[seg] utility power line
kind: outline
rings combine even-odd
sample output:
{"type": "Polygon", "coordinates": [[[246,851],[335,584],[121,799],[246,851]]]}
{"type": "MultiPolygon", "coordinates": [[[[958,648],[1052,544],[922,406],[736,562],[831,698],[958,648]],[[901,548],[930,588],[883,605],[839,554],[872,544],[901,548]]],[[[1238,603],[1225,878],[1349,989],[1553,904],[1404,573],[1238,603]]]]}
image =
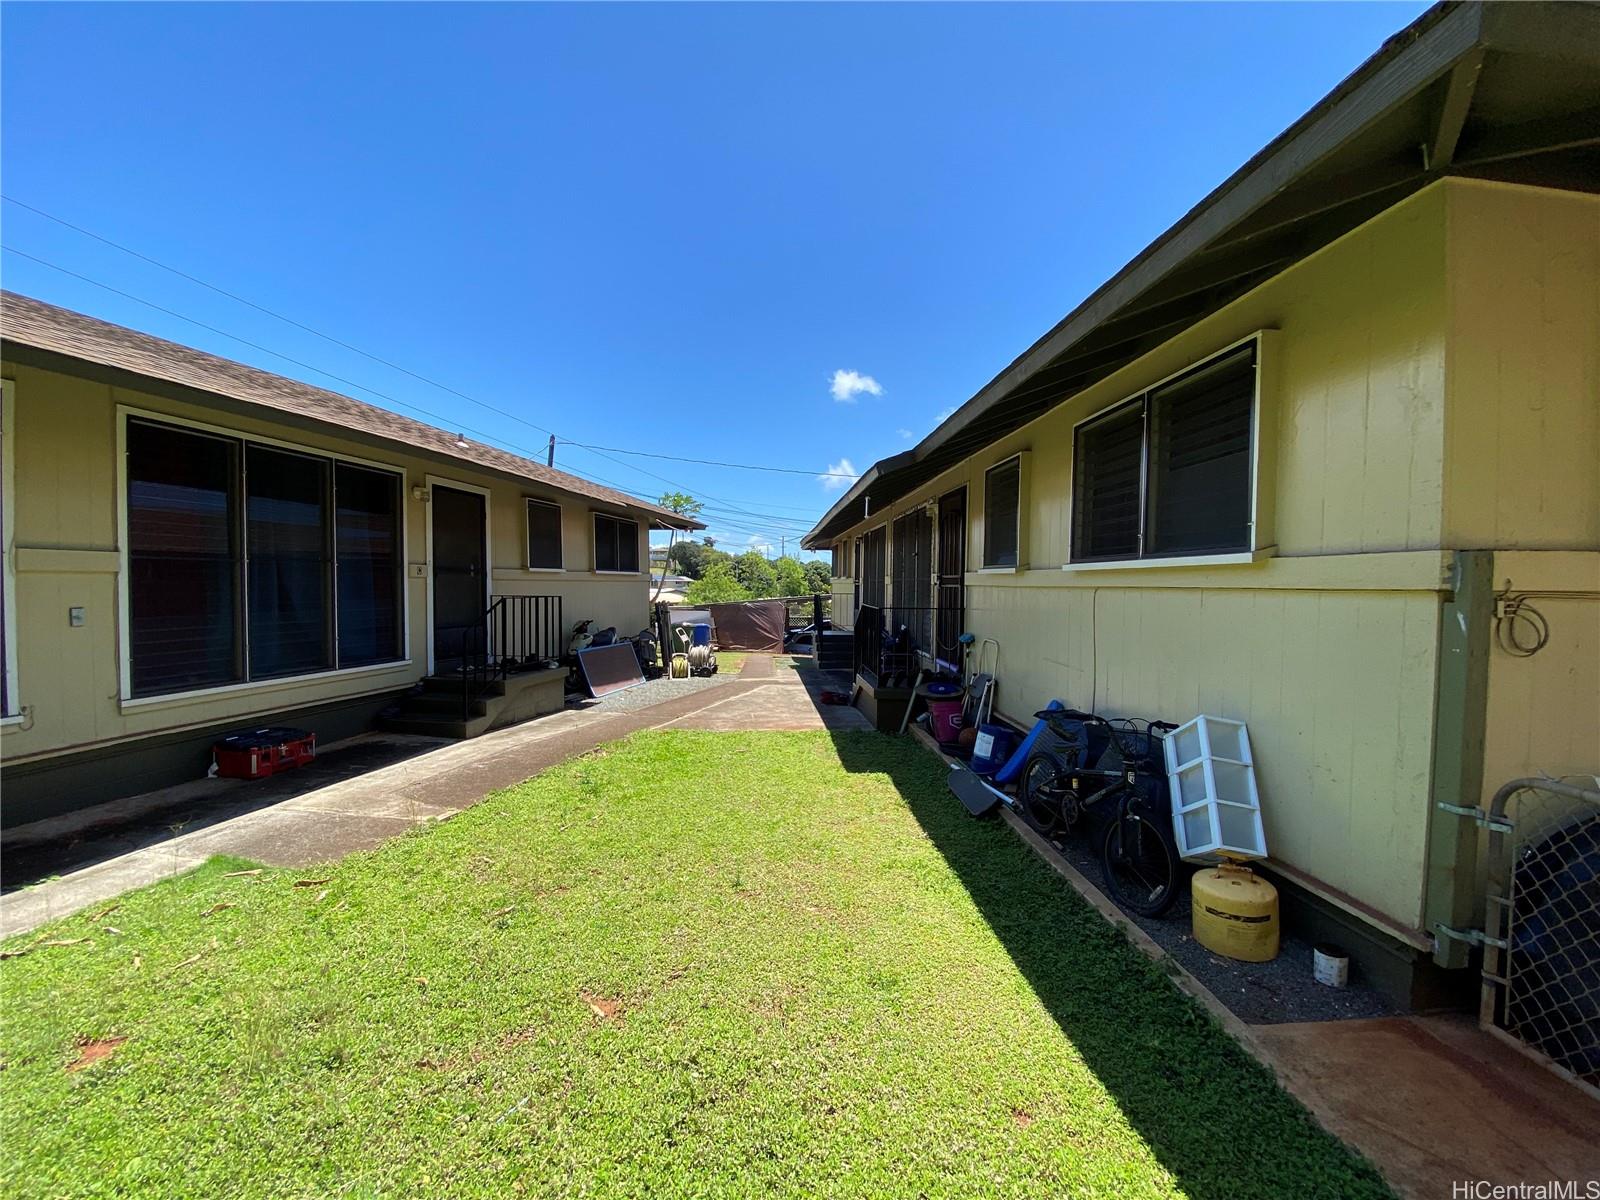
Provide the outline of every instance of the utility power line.
{"type": "MultiPolygon", "coordinates": [[[[379,389],[338,374],[93,278],[7,244],[0,244],[0,249],[200,328],[337,382],[345,386],[380,398],[393,405],[425,416],[445,427],[472,434],[486,443],[536,460],[538,452],[475,428],[461,425],[458,420],[400,399],[379,389]]],[[[687,485],[614,458],[600,451],[592,451],[605,458],[678,489],[690,490],[687,485]]],[[[805,524],[801,520],[729,507],[726,511],[757,520],[770,520],[805,524]]],[[[718,523],[739,532],[768,536],[770,531],[735,522],[719,516],[718,523]]],[[[653,503],[660,501],[611,480],[591,474],[594,480],[653,503]]],[[[734,503],[700,491],[701,496],[730,505],[734,503]]],[[[537,430],[543,428],[523,420],[537,430]]]]}
{"type": "MultiPolygon", "coordinates": [[[[520,423],[567,444],[589,450],[604,457],[610,452],[740,470],[854,479],[853,475],[808,469],[729,463],[619,448],[594,446],[564,437],[513,412],[487,402],[323,331],[82,226],[1,192],[0,199],[113,248],[360,356],[513,421],[520,423]]],[[[12,251],[47,266],[55,265],[20,251],[12,251]]],[[[374,394],[382,395],[371,388],[363,388],[374,394]]],[[[321,371],[330,378],[339,377],[321,371]]]]}

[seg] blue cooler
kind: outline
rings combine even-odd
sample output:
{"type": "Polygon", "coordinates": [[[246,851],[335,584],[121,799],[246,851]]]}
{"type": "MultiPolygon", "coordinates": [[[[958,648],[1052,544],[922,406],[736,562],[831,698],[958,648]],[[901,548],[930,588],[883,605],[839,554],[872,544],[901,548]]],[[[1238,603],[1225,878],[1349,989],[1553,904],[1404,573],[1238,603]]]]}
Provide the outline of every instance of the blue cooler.
{"type": "Polygon", "coordinates": [[[702,622],[691,625],[691,646],[711,646],[711,624],[702,622]]]}
{"type": "Polygon", "coordinates": [[[1013,750],[1016,738],[1015,731],[1006,725],[997,723],[979,724],[970,763],[971,771],[981,775],[991,775],[1007,762],[1013,750]]]}

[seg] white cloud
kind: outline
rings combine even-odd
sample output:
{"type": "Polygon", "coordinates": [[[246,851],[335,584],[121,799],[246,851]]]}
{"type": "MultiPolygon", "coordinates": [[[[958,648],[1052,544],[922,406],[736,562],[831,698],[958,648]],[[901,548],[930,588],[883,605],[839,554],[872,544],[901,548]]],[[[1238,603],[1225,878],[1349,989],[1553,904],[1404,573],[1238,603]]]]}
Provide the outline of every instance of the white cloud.
{"type": "Polygon", "coordinates": [[[916,436],[912,430],[905,428],[901,428],[897,430],[898,435],[904,440],[914,440],[916,436]]]}
{"type": "Polygon", "coordinates": [[[884,388],[871,376],[862,374],[854,370],[839,369],[834,372],[830,387],[831,394],[836,401],[842,403],[855,403],[856,396],[863,393],[875,396],[882,396],[884,388]]]}
{"type": "Polygon", "coordinates": [[[770,555],[774,548],[772,544],[759,535],[751,535],[748,539],[747,544],[748,548],[755,550],[764,555],[770,555]]]}
{"type": "Polygon", "coordinates": [[[957,411],[956,406],[950,406],[941,410],[936,417],[935,425],[941,424],[957,411]]]}
{"type": "Polygon", "coordinates": [[[831,463],[824,474],[819,474],[818,479],[825,491],[842,491],[848,488],[859,475],[848,457],[843,457],[836,463],[831,463]]]}

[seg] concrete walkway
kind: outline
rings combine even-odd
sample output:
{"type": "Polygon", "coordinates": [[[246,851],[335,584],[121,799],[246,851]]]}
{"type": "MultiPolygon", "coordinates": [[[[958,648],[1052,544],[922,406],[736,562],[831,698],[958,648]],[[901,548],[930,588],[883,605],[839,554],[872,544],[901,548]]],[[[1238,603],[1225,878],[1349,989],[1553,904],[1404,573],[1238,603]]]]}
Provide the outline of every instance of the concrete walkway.
{"type": "Polygon", "coordinates": [[[1470,1188],[1456,1195],[1485,1196],[1495,1193],[1469,1190],[1480,1180],[1501,1186],[1577,1179],[1581,1197],[1589,1180],[1600,1181],[1600,1102],[1478,1027],[1476,1020],[1457,1013],[1279,1024],[1246,1023],[1117,909],[1098,887],[1011,811],[1000,814],[1016,834],[1141,950],[1171,972],[1174,984],[1197,1000],[1305,1106],[1327,1130],[1369,1159],[1399,1196],[1412,1200],[1448,1200],[1455,1182],[1470,1188]]]}
{"type": "Polygon", "coordinates": [[[866,728],[867,723],[855,709],[821,706],[811,695],[829,683],[822,673],[775,665],[771,656],[751,656],[740,676],[730,682],[637,710],[573,709],[466,741],[448,743],[396,762],[114,857],[41,884],[0,896],[0,937],[12,936],[126,891],[189,870],[214,855],[238,856],[273,866],[302,867],[370,849],[416,825],[444,818],[471,806],[490,793],[520,783],[565,760],[643,729],[671,728],[716,730],[866,728]]]}

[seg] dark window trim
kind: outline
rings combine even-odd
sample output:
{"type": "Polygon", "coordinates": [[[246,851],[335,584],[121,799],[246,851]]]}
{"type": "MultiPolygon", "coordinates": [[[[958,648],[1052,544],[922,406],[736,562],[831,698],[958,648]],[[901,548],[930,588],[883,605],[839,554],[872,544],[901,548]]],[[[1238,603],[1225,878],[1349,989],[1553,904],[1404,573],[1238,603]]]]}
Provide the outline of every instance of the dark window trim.
{"type": "Polygon", "coordinates": [[[556,572],[565,571],[564,524],[564,512],[560,502],[529,496],[525,498],[525,554],[526,568],[531,571],[556,572]],[[553,509],[557,512],[558,526],[557,548],[559,560],[555,566],[538,565],[533,562],[531,511],[535,505],[553,509]]]}
{"type": "Polygon", "coordinates": [[[1253,553],[1257,548],[1259,498],[1257,494],[1260,452],[1262,355],[1265,338],[1259,330],[1210,354],[1075,423],[1072,427],[1068,522],[1069,552],[1067,566],[1118,563],[1166,562],[1187,558],[1201,559],[1253,553]],[[1253,380],[1250,407],[1250,431],[1247,456],[1250,505],[1244,545],[1224,549],[1212,548],[1190,551],[1169,550],[1158,553],[1144,552],[1149,538],[1151,419],[1149,403],[1152,396],[1217,366],[1247,345],[1251,347],[1253,380]],[[1139,478],[1139,550],[1133,555],[1079,555],[1077,531],[1080,433],[1135,408],[1142,413],[1139,478]]]}
{"type": "MultiPolygon", "coordinates": [[[[135,707],[215,693],[219,694],[277,687],[293,683],[396,668],[410,664],[410,607],[406,584],[407,540],[406,473],[404,468],[260,435],[247,434],[231,428],[130,406],[117,406],[119,453],[117,478],[119,543],[121,561],[118,577],[118,639],[121,668],[119,706],[135,707]],[[398,656],[349,667],[339,667],[337,636],[337,592],[332,616],[335,666],[293,675],[252,678],[249,672],[248,555],[244,464],[248,445],[328,461],[331,477],[336,477],[340,462],[391,476],[395,479],[398,618],[398,656]],[[236,468],[239,502],[234,522],[238,540],[236,570],[239,580],[238,611],[241,678],[229,682],[163,691],[133,691],[130,652],[130,548],[128,542],[128,474],[126,460],[126,432],[133,423],[235,443],[238,447],[236,468]]],[[[329,506],[330,536],[337,536],[337,486],[331,478],[329,506]]],[[[336,576],[337,555],[332,564],[336,576]]]]}
{"type": "MultiPolygon", "coordinates": [[[[592,549],[592,569],[594,573],[599,574],[632,576],[641,574],[638,552],[639,522],[631,518],[607,512],[593,511],[591,551],[592,549]],[[599,523],[601,519],[630,526],[632,530],[631,543],[634,548],[635,567],[631,570],[614,568],[600,568],[599,563],[599,523]]],[[[619,551],[622,543],[618,542],[619,551]]]]}
{"type": "Polygon", "coordinates": [[[1023,491],[1024,451],[1018,451],[992,464],[984,470],[983,491],[983,544],[980,559],[980,570],[1007,571],[1019,571],[1023,569],[1023,521],[1024,499],[1023,491]],[[1017,475],[1017,496],[1014,524],[1016,562],[1012,564],[1002,564],[994,562],[991,557],[991,540],[990,477],[994,472],[1015,464],[1017,475]]]}

